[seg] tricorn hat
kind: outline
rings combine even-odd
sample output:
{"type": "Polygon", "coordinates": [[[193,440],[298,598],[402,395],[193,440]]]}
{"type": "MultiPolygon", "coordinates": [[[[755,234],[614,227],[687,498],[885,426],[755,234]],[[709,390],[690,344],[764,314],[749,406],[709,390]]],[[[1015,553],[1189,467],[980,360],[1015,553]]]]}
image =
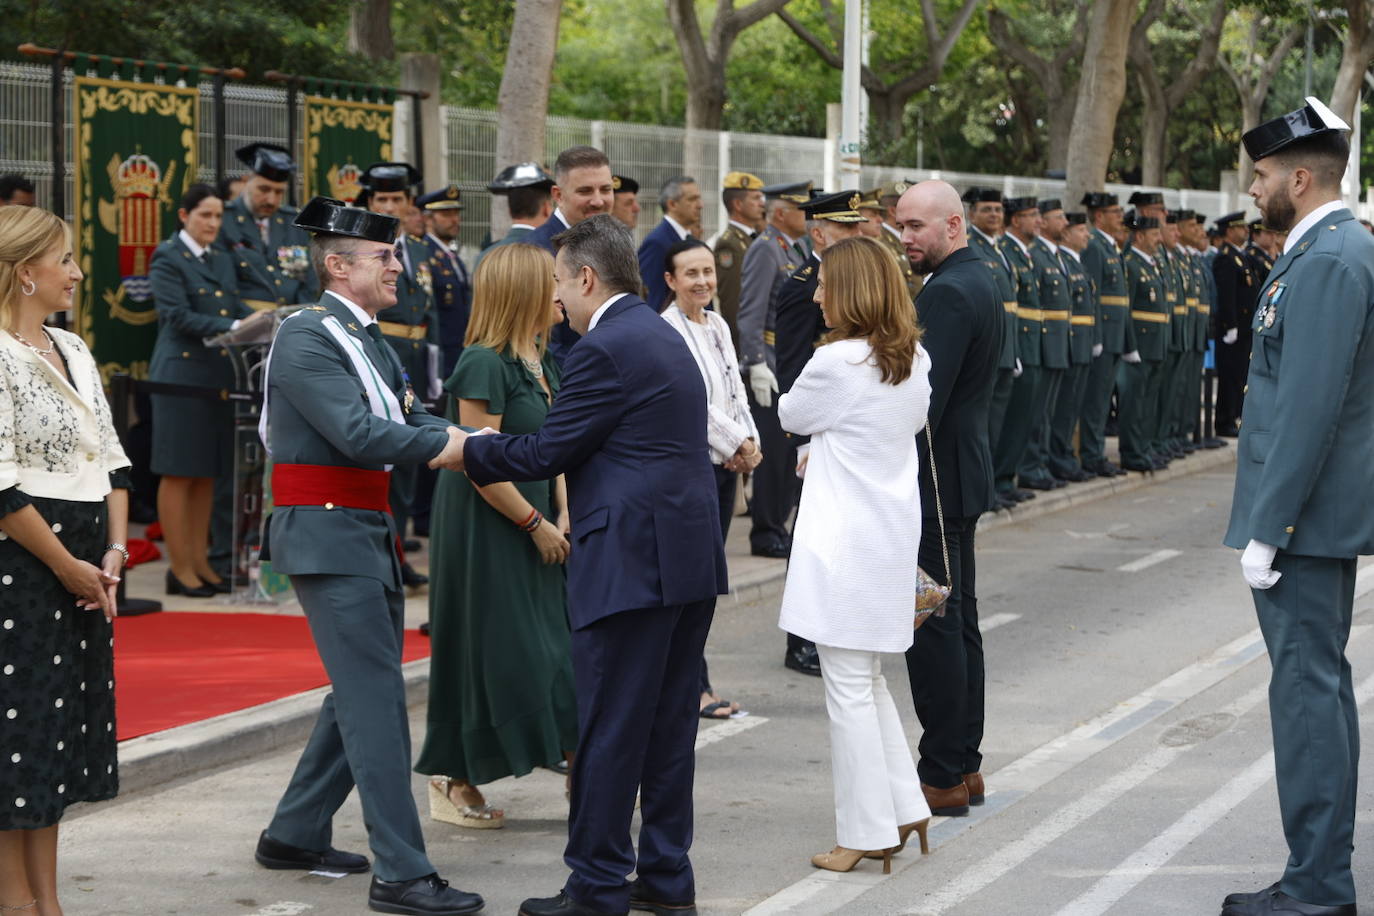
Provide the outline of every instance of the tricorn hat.
{"type": "Polygon", "coordinates": [[[1147,191],[1134,191],[1128,199],[1128,203],[1137,207],[1143,206],[1164,205],[1164,197],[1161,192],[1147,191]]]}
{"type": "Polygon", "coordinates": [[[1008,197],[1003,199],[1004,213],[1009,217],[1022,212],[1032,210],[1038,210],[1038,204],[1036,198],[1032,197],[1008,197]]]}
{"type": "Polygon", "coordinates": [[[252,172],[273,181],[285,182],[291,180],[297,167],[286,147],[264,142],[255,142],[234,150],[236,158],[250,168],[252,172]]]}
{"type": "Polygon", "coordinates": [[[1300,141],[1343,131],[1350,131],[1350,126],[1319,99],[1308,96],[1303,107],[1261,124],[1246,133],[1241,137],[1247,153],[1254,162],[1274,154],[1300,141]]]}
{"type": "Polygon", "coordinates": [[[1065,216],[1069,225],[1086,225],[1087,221],[1087,213],[1080,211],[1066,211],[1065,216]]]}
{"type": "Polygon", "coordinates": [[[1042,214],[1051,212],[1055,210],[1063,210],[1062,202],[1058,199],[1050,198],[1052,199],[1042,199],[1037,202],[1037,208],[1042,214]]]}
{"type": "Polygon", "coordinates": [[[400,221],[395,217],[376,213],[348,205],[336,199],[316,195],[304,206],[294,221],[294,225],[313,233],[350,237],[390,244],[395,241],[399,231],[400,221]]]}
{"type": "Polygon", "coordinates": [[[1119,205],[1119,197],[1115,194],[1104,192],[1086,192],[1080,202],[1080,204],[1090,209],[1101,209],[1119,205]]]}
{"type": "Polygon", "coordinates": [[[966,204],[972,204],[986,202],[1003,203],[1003,196],[1001,191],[995,188],[973,186],[966,190],[961,198],[966,204]]]}
{"type": "Polygon", "coordinates": [[[495,194],[507,194],[516,189],[536,187],[552,188],[556,183],[554,178],[535,162],[523,162],[504,168],[487,186],[488,190],[495,194]]]}
{"type": "Polygon", "coordinates": [[[640,185],[635,179],[624,176],[617,175],[613,175],[612,179],[613,193],[638,193],[640,189],[640,185]]]}
{"type": "Polygon", "coordinates": [[[360,176],[360,182],[363,188],[372,192],[410,191],[412,187],[420,182],[422,176],[412,165],[402,162],[381,162],[369,165],[360,176]]]}

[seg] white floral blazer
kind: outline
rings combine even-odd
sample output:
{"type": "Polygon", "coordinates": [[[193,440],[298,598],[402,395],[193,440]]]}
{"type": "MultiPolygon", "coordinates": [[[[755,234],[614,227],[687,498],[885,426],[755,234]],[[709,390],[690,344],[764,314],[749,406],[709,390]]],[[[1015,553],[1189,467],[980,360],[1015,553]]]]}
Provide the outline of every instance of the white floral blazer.
{"type": "Polygon", "coordinates": [[[48,331],[65,358],[75,388],[53,366],[7,332],[0,332],[0,493],[16,486],[27,496],[86,502],[101,501],[111,490],[110,473],[131,466],[116,434],[98,367],[80,336],[51,327],[48,331]]]}

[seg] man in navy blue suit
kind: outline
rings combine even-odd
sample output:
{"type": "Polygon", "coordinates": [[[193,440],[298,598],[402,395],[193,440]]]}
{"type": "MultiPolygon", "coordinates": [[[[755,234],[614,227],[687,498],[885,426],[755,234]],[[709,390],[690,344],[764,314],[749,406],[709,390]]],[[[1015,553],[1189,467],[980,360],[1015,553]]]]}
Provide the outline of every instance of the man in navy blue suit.
{"type": "Polygon", "coordinates": [[[646,292],[645,301],[656,311],[662,311],[667,297],[667,287],[664,278],[664,259],[669,248],[688,237],[694,227],[699,227],[704,202],[695,178],[683,175],[670,178],[661,188],[659,202],[665,218],[645,237],[638,250],[639,269],[646,292]]]}
{"type": "Polygon", "coordinates": [[[573,774],[566,861],[572,872],[558,896],[526,900],[518,911],[525,916],[597,916],[635,909],[694,913],[695,886],[688,854],[692,833],[692,798],[701,657],[711,621],[714,598],[728,587],[706,436],[706,391],[695,361],[683,340],[635,294],[641,285],[631,236],[611,214],[593,216],[556,237],[556,294],[573,328],[584,336],[565,363],[559,395],[537,434],[468,436],[464,450],[465,472],[479,486],[499,481],[548,479],[566,473],[572,519],[568,598],[580,733],[573,774]],[[638,788],[643,822],[636,856],[629,832],[638,788]],[[625,881],[631,871],[639,875],[633,887],[625,881]]]}
{"type": "MultiPolygon", "coordinates": [[[[554,172],[555,184],[551,190],[555,211],[543,224],[531,232],[523,241],[543,247],[551,253],[555,253],[553,238],[567,229],[596,214],[610,213],[614,202],[614,189],[610,163],[604,152],[589,146],[576,146],[563,150],[555,161],[554,172]]],[[[565,321],[553,329],[549,343],[549,349],[561,368],[569,349],[579,340],[579,334],[565,321]]]]}

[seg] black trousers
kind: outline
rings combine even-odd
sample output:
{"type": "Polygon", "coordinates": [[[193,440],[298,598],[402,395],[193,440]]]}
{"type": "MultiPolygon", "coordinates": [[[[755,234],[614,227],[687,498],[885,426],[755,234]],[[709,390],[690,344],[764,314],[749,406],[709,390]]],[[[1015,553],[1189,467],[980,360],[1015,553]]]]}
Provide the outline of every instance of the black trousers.
{"type": "Polygon", "coordinates": [[[761,462],[752,473],[753,491],[751,507],[752,523],[750,535],[751,548],[762,548],[774,544],[787,544],[789,537],[786,524],[797,498],[796,457],[795,449],[779,424],[776,393],[770,407],[758,406],[751,390],[748,395],[751,413],[758,429],[763,457],[761,462]]]}
{"type": "MultiPolygon", "coordinates": [[[[939,788],[952,788],[961,782],[964,774],[979,772],[982,760],[980,749],[984,725],[984,652],[979,628],[975,580],[974,540],[978,516],[955,518],[945,517],[945,526],[953,588],[943,617],[930,617],[915,635],[913,646],[906,652],[909,679],[917,714],[924,731],[919,744],[918,774],[923,783],[939,788]]],[[[938,521],[933,517],[922,518],[922,535],[918,553],[919,566],[943,585],[946,581],[938,521]]]]}
{"type": "Polygon", "coordinates": [[[1252,337],[1251,333],[1241,333],[1234,344],[1226,345],[1218,338],[1216,351],[1217,396],[1214,427],[1219,428],[1234,427],[1241,418],[1245,385],[1247,376],[1252,337]]]}
{"type": "MultiPolygon", "coordinates": [[[[729,471],[719,465],[713,465],[719,505],[720,524],[723,542],[727,537],[733,516],[738,477],[736,472],[729,471]]],[[[703,654],[701,668],[700,687],[701,693],[712,693],[707,663],[703,654]]],[[[714,612],[714,599],[712,599],[712,609],[714,612]]]]}

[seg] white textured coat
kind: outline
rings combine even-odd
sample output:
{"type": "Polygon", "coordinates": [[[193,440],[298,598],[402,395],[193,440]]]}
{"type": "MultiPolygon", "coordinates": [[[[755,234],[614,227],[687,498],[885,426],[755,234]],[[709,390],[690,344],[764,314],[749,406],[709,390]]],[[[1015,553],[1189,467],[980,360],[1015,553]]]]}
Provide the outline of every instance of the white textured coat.
{"type": "Polygon", "coordinates": [[[930,356],[918,345],[912,375],[898,386],[882,383],[866,341],[846,340],[819,347],[791,389],[778,400],[779,418],[784,431],[812,437],[779,622],[781,629],[825,646],[881,652],[903,652],[912,645],[921,515],[916,434],[923,429],[930,400],[930,356]]]}

